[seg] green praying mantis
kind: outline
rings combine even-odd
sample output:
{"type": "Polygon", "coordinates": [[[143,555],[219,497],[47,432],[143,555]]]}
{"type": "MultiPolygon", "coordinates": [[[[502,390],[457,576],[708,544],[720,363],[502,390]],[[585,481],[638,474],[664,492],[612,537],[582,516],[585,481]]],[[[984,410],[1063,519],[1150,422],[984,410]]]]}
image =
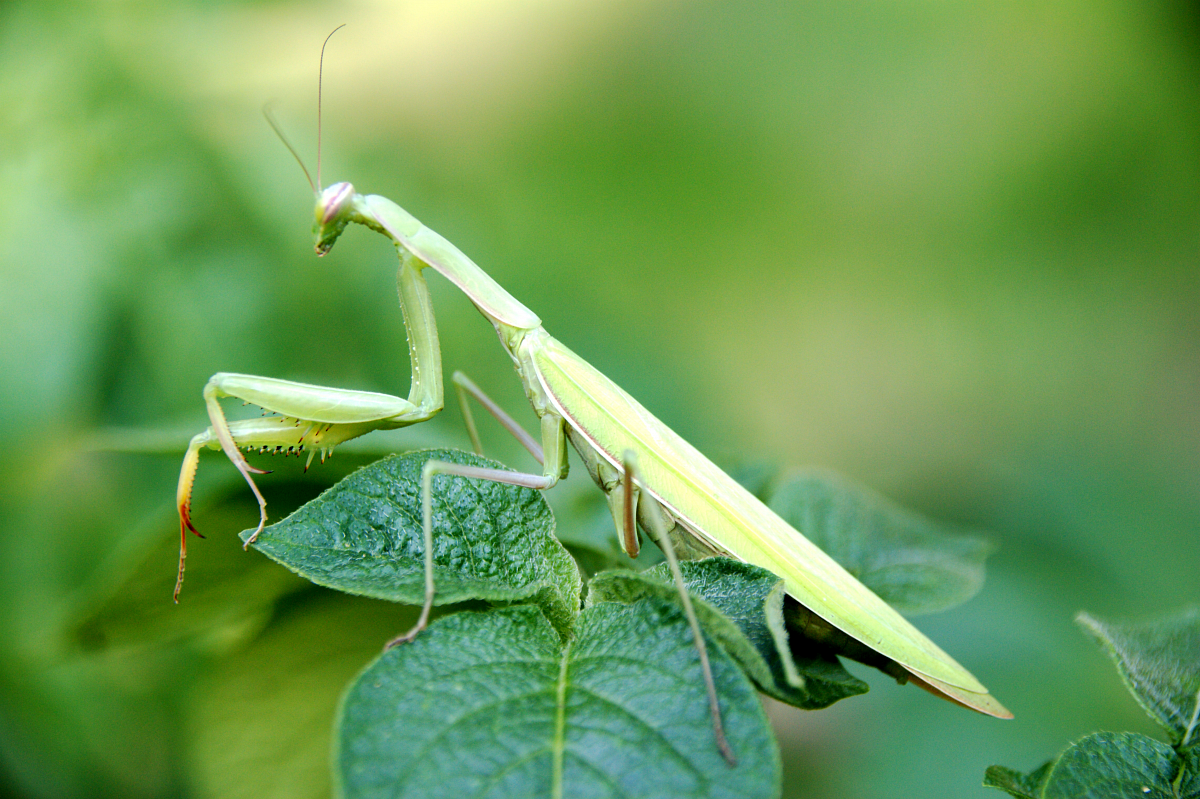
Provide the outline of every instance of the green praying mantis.
{"type": "Polygon", "coordinates": [[[314,232],[316,254],[325,255],[351,222],[385,235],[399,252],[397,286],[409,344],[412,380],[408,398],[233,373],[214,374],[203,391],[212,427],[192,439],[184,459],[177,491],[181,543],[176,600],[183,580],[188,530],[196,532],[191,520],[191,492],[201,448],[222,449],[244,477],[260,505],[259,526],[245,543],[253,543],[267,521],[266,503],[252,476],[265,473],[247,463],[241,449],[293,453],[326,454],[339,444],[375,430],[399,428],[428,420],[443,408],[443,378],[437,329],[423,270],[432,268],[460,289],[493,326],[540,421],[540,441],[529,435],[466,377],[456,372],[452,377],[474,447],[481,450],[467,398],[477,400],[511,432],[543,466],[540,475],[429,461],[423,473],[425,600],[416,626],[390,644],[410,641],[426,626],[435,598],[431,514],[432,479],[440,473],[548,490],[567,475],[567,442],[572,445],[610,505],[622,550],[634,557],[639,550],[638,523],[663,549],[673,567],[705,673],[719,746],[732,763],[720,726],[720,716],[701,635],[675,564],[675,550],[688,558],[727,556],[766,568],[783,579],[787,593],[808,610],[818,624],[833,628],[897,667],[896,671],[932,693],[998,719],[1012,716],[972,675],[875,594],[605,376],[548,333],[535,313],[519,302],[455,246],[384,196],[358,194],[350,183],[340,182],[321,190],[318,165],[314,232]],[[276,415],[228,423],[218,401],[235,397],[276,415]]]}

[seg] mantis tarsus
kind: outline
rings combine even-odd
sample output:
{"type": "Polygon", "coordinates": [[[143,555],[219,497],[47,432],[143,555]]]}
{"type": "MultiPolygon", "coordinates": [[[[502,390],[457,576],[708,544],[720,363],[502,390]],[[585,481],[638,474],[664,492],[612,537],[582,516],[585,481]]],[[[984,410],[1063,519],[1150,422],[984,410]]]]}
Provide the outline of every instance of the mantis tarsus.
{"type": "MultiPolygon", "coordinates": [[[[639,544],[635,518],[674,561],[673,549],[687,557],[728,556],[755,564],[780,575],[788,593],[816,617],[907,673],[907,677],[930,692],[985,714],[1007,719],[1012,716],[974,677],[845,570],[597,370],[545,331],[538,316],[519,302],[456,247],[387,198],[358,193],[345,181],[317,191],[314,229],[317,255],[325,255],[351,221],[387,236],[399,250],[398,288],[409,341],[412,381],[408,399],[229,373],[215,374],[203,391],[212,426],[192,440],[183,464],[177,497],[181,524],[181,553],[176,598],[182,581],[187,529],[191,529],[190,494],[200,448],[221,448],[247,480],[260,505],[260,526],[246,544],[253,542],[266,521],[265,503],[251,475],[262,472],[248,464],[238,448],[309,453],[307,457],[370,431],[402,427],[429,419],[443,407],[443,387],[438,336],[423,271],[430,266],[462,290],[496,331],[541,422],[540,445],[464,377],[453,375],[474,445],[480,448],[465,398],[475,397],[518,438],[543,465],[541,474],[511,472],[430,462],[423,473],[426,597],[415,628],[391,643],[410,640],[425,627],[434,599],[430,502],[431,478],[440,472],[548,490],[567,474],[567,441],[576,449],[591,477],[606,495],[624,552],[636,556],[639,544]],[[234,396],[278,415],[228,424],[217,400],[234,396]]],[[[709,684],[702,639],[689,612],[709,684]]],[[[712,697],[718,740],[723,746],[716,700],[712,697]]]]}

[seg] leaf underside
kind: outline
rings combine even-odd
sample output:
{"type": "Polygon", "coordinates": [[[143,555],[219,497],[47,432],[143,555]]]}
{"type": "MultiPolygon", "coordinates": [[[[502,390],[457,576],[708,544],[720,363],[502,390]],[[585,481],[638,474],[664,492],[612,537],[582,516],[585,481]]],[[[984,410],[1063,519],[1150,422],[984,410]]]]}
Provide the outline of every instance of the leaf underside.
{"type": "Polygon", "coordinates": [[[1051,760],[1029,774],[1023,774],[1017,771],[1001,766],[991,766],[986,769],[983,786],[997,788],[1005,791],[1017,799],[1042,799],[1042,792],[1055,761],[1051,760]]]}
{"type": "MultiPolygon", "coordinates": [[[[795,658],[784,625],[782,610],[783,592],[782,581],[770,572],[755,566],[724,558],[679,563],[685,584],[693,598],[701,624],[743,668],[761,691],[782,702],[807,709],[824,708],[843,698],[864,693],[868,690],[867,684],[848,673],[834,655],[795,658]]],[[[633,601],[643,596],[654,595],[678,602],[678,594],[665,563],[639,574],[628,572],[610,572],[597,575],[589,584],[589,601],[633,601]]]]}
{"type": "Polygon", "coordinates": [[[981,537],[951,534],[941,526],[840,475],[821,470],[794,471],[771,492],[768,506],[901,614],[911,616],[944,610],[967,601],[981,589],[984,578],[984,561],[992,550],[991,544],[981,537]]]}

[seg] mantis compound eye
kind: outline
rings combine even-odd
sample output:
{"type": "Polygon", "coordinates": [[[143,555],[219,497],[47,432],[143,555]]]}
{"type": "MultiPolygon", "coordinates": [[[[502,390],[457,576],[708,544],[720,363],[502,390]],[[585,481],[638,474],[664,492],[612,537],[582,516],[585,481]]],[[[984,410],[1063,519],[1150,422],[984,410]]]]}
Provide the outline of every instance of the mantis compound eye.
{"type": "Polygon", "coordinates": [[[332,185],[323,190],[318,200],[316,215],[321,224],[328,225],[338,216],[349,203],[354,194],[354,187],[348,182],[340,182],[332,185]]]}
{"type": "Polygon", "coordinates": [[[355,195],[353,185],[347,182],[341,182],[329,186],[320,193],[315,210],[314,234],[316,238],[315,250],[318,255],[324,255],[331,248],[349,220],[349,213],[355,195]]]}

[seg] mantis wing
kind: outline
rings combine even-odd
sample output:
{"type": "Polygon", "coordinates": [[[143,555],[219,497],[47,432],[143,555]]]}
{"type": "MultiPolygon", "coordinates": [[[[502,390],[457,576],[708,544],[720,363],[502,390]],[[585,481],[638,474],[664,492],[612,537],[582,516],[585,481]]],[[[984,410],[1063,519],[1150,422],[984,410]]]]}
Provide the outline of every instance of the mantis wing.
{"type": "Polygon", "coordinates": [[[636,451],[641,466],[641,489],[649,492],[691,532],[718,551],[772,571],[783,579],[788,593],[806,607],[842,631],[908,669],[923,687],[965,706],[1003,719],[1012,716],[981,683],[863,584],[660,421],[614,383],[544,331],[534,331],[522,345],[536,372],[537,379],[560,415],[619,471],[625,450],[636,451]]]}

